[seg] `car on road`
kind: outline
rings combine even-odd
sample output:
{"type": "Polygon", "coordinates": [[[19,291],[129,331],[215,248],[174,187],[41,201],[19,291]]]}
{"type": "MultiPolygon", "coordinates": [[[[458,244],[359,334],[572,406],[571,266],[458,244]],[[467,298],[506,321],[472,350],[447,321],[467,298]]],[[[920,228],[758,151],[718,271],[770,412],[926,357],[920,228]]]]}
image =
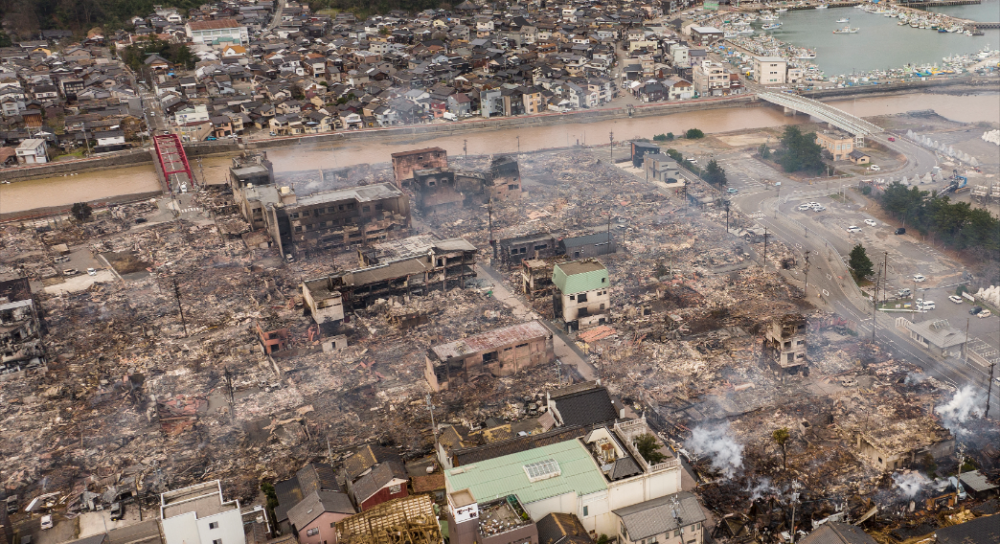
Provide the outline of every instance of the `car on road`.
{"type": "Polygon", "coordinates": [[[76,269],[71,269],[73,268],[69,269],[65,269],[63,272],[64,276],[74,276],[80,274],[80,272],[76,269]]]}
{"type": "Polygon", "coordinates": [[[918,300],[916,303],[917,309],[921,311],[925,311],[932,310],[936,309],[936,305],[934,301],[918,300]]]}
{"type": "Polygon", "coordinates": [[[269,136],[273,136],[271,137],[277,136],[276,132],[272,132],[274,131],[270,132],[269,131],[269,136]]]}
{"type": "Polygon", "coordinates": [[[897,297],[902,298],[908,297],[911,296],[912,292],[909,288],[902,288],[904,289],[900,289],[897,293],[897,297]]]}
{"type": "Polygon", "coordinates": [[[903,235],[906,233],[906,229],[901,227],[899,228],[897,228],[894,233],[897,235],[903,235]]]}
{"type": "Polygon", "coordinates": [[[871,219],[865,219],[864,222],[867,225],[872,227],[876,227],[877,226],[877,222],[871,219]]]}
{"type": "Polygon", "coordinates": [[[738,193],[738,189],[734,188],[728,188],[727,191],[727,193],[732,194],[736,194],[738,193]]]}
{"type": "Polygon", "coordinates": [[[87,274],[90,276],[96,276],[97,274],[97,272],[95,268],[87,268],[87,274]]]}
{"type": "Polygon", "coordinates": [[[205,138],[205,141],[215,141],[218,139],[214,136],[210,136],[205,138]]]}
{"type": "Polygon", "coordinates": [[[920,283],[926,281],[926,277],[920,274],[917,274],[913,276],[913,281],[920,283]]]}
{"type": "Polygon", "coordinates": [[[862,229],[860,227],[852,225],[852,226],[847,227],[847,231],[851,233],[860,233],[862,229]]]}
{"type": "Polygon", "coordinates": [[[41,519],[40,529],[45,530],[51,529],[54,525],[52,515],[44,515],[41,519]]]}
{"type": "Polygon", "coordinates": [[[986,309],[983,310],[983,311],[977,314],[978,319],[979,318],[987,318],[991,316],[992,314],[990,310],[986,309]]]}
{"type": "Polygon", "coordinates": [[[693,164],[697,164],[698,162],[696,159],[692,158],[686,158],[685,160],[693,164]]]}
{"type": "Polygon", "coordinates": [[[816,212],[821,212],[826,210],[827,209],[823,206],[819,205],[818,206],[814,206],[813,209],[816,212]]]}
{"type": "Polygon", "coordinates": [[[871,171],[880,171],[880,167],[877,165],[870,165],[870,167],[869,167],[871,171]]]}
{"type": "Polygon", "coordinates": [[[149,220],[148,219],[140,217],[135,219],[135,224],[140,224],[145,223],[149,220]]]}
{"type": "Polygon", "coordinates": [[[969,310],[969,314],[972,315],[976,315],[983,311],[983,308],[979,306],[975,306],[969,310]]]}
{"type": "Polygon", "coordinates": [[[800,211],[805,211],[813,209],[811,208],[813,207],[806,204],[802,204],[796,208],[800,211]]]}
{"type": "Polygon", "coordinates": [[[961,297],[954,295],[952,295],[947,298],[954,303],[958,304],[962,304],[962,302],[963,302],[961,297]]]}
{"type": "Polygon", "coordinates": [[[893,142],[894,142],[897,140],[893,137],[888,137],[888,141],[893,142]]]}

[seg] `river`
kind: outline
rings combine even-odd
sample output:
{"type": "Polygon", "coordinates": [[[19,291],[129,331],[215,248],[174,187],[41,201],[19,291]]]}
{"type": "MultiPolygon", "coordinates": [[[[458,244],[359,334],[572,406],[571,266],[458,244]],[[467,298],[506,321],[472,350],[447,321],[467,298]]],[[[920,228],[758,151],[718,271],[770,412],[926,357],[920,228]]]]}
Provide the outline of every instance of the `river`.
{"type": "MultiPolygon", "coordinates": [[[[941,33],[898,25],[898,19],[851,8],[838,8],[822,10],[798,10],[785,13],[781,16],[782,28],[771,32],[774,37],[799,47],[814,49],[818,55],[813,61],[828,77],[891,68],[900,68],[908,64],[940,64],[945,56],[974,54],[988,44],[995,50],[1000,43],[1000,30],[985,30],[983,36],[968,36],[958,33],[941,33]],[[850,26],[861,29],[857,34],[833,34],[833,30],[847,26],[835,21],[845,17],[850,19],[850,26]]],[[[988,22],[1000,21],[1000,0],[986,0],[980,5],[942,7],[933,10],[955,16],[988,22]]]]}
{"type": "MultiPolygon", "coordinates": [[[[650,138],[656,134],[671,132],[679,134],[690,128],[699,128],[709,134],[806,122],[805,116],[787,117],[773,107],[752,108],[730,108],[651,117],[543,126],[478,133],[434,136],[382,143],[371,141],[344,144],[302,145],[270,149],[268,155],[278,171],[297,171],[324,168],[336,168],[358,164],[388,162],[391,153],[429,146],[440,146],[453,155],[461,154],[466,140],[469,154],[509,153],[517,151],[519,142],[522,151],[560,147],[572,144],[605,144],[612,130],[617,142],[639,137],[650,138]]],[[[153,167],[149,165],[80,173],[76,176],[32,180],[0,186],[0,213],[8,213],[157,190],[158,184],[153,167]]],[[[1000,98],[995,94],[957,96],[922,93],[838,100],[830,103],[855,115],[873,116],[931,109],[950,119],[969,123],[985,120],[1000,124],[1000,98]]],[[[212,157],[191,163],[199,179],[202,171],[211,182],[225,179],[230,160],[224,157],[212,157]]]]}

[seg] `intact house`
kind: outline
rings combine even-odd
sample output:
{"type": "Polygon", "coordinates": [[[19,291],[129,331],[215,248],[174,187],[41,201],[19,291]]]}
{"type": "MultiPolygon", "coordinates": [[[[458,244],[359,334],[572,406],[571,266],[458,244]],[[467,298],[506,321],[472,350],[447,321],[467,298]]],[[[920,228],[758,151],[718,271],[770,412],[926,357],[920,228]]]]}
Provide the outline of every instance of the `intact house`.
{"type": "Polygon", "coordinates": [[[896,322],[896,327],[908,335],[912,340],[937,357],[945,358],[952,356],[956,357],[961,355],[968,339],[964,332],[951,326],[947,320],[940,319],[936,320],[929,320],[918,323],[913,323],[903,317],[897,317],[896,322]]]}
{"type": "Polygon", "coordinates": [[[309,494],[300,502],[288,511],[288,518],[300,544],[336,544],[337,538],[335,523],[355,514],[356,511],[348,495],[339,491],[327,490],[318,490],[309,494]]]}
{"type": "Polygon", "coordinates": [[[685,185],[683,178],[680,176],[678,163],[670,157],[664,154],[653,154],[645,156],[644,165],[645,174],[648,179],[652,180],[676,187],[681,187],[685,185]]]}
{"type": "Polygon", "coordinates": [[[524,259],[545,259],[556,255],[558,250],[558,242],[552,234],[546,233],[537,233],[499,240],[499,259],[509,267],[518,266],[524,259]]]}
{"type": "Polygon", "coordinates": [[[593,326],[605,324],[609,321],[610,299],[608,292],[610,285],[608,272],[605,266],[597,261],[591,259],[554,264],[552,281],[556,287],[553,297],[554,311],[556,317],[562,319],[568,330],[582,330],[593,326]]]}
{"type": "Polygon", "coordinates": [[[624,419],[624,413],[615,404],[606,388],[593,382],[583,382],[546,393],[546,405],[557,426],[591,426],[595,424],[612,424],[619,419],[624,419]]]}
{"type": "Polygon", "coordinates": [[[225,501],[222,494],[221,481],[214,480],[161,494],[160,513],[160,521],[165,544],[244,544],[243,522],[238,500],[225,501]]]}
{"type": "Polygon", "coordinates": [[[707,519],[695,495],[686,491],[661,497],[613,511],[619,522],[617,534],[619,544],[642,544],[646,543],[669,544],[702,544],[704,540],[704,523],[707,519]]]}
{"type": "Polygon", "coordinates": [[[19,164],[43,164],[48,162],[47,151],[47,146],[44,139],[27,139],[16,148],[15,153],[19,164]]]}
{"type": "Polygon", "coordinates": [[[249,44],[249,38],[248,27],[241,25],[236,19],[215,19],[217,20],[190,21],[185,24],[185,30],[188,38],[195,43],[214,44],[228,42],[240,45],[249,44]]]}
{"type": "Polygon", "coordinates": [[[575,260],[592,258],[603,255],[615,253],[617,249],[613,234],[606,231],[588,235],[572,237],[567,237],[560,240],[558,250],[560,254],[565,255],[570,259],[575,260]]]}
{"type": "Polygon", "coordinates": [[[531,520],[537,520],[554,513],[576,515],[586,530],[594,534],[617,534],[620,523],[613,511],[679,492],[681,484],[680,462],[661,444],[658,449],[666,457],[664,461],[654,465],[649,463],[639,454],[634,445],[636,437],[643,434],[654,436],[643,420],[634,420],[609,427],[599,426],[578,437],[489,459],[473,462],[445,470],[446,488],[448,495],[448,518],[452,527],[479,521],[479,512],[489,507],[497,497],[513,497],[531,520]]]}
{"type": "Polygon", "coordinates": [[[404,467],[399,461],[393,460],[378,464],[353,481],[349,480],[347,484],[348,491],[360,511],[364,512],[385,502],[407,496],[409,477],[404,467]]]}
{"type": "MultiPolygon", "coordinates": [[[[310,496],[319,492],[322,500],[326,492],[340,492],[341,488],[336,479],[336,475],[330,465],[321,463],[310,463],[299,469],[293,477],[287,480],[277,482],[274,486],[278,501],[278,505],[273,508],[273,519],[279,531],[286,535],[292,531],[292,524],[289,518],[290,511],[310,496]]],[[[327,505],[332,506],[336,503],[331,499],[327,505]]],[[[301,527],[307,527],[304,522],[301,527]]]]}
{"type": "Polygon", "coordinates": [[[855,164],[861,165],[870,164],[872,158],[868,154],[861,151],[857,149],[853,149],[848,155],[848,159],[855,164]]]}
{"type": "Polygon", "coordinates": [[[453,384],[466,383],[485,373],[498,377],[510,376],[535,366],[553,362],[555,358],[551,331],[539,321],[532,321],[485,332],[462,339],[435,346],[429,349],[426,358],[425,377],[433,391],[447,390],[453,384]]]}
{"type": "Polygon", "coordinates": [[[631,158],[634,167],[638,168],[642,167],[645,155],[650,154],[660,154],[660,147],[654,143],[647,141],[639,140],[635,140],[631,142],[631,158]]]}

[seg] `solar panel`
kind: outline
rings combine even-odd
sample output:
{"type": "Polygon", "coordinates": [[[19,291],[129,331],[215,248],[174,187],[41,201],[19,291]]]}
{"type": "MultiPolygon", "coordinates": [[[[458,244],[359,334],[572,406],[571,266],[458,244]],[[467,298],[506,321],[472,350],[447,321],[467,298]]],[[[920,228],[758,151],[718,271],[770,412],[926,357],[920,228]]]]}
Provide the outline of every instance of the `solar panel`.
{"type": "Polygon", "coordinates": [[[557,462],[553,459],[544,460],[528,464],[523,467],[528,477],[530,482],[534,482],[558,476],[562,473],[557,462]]]}

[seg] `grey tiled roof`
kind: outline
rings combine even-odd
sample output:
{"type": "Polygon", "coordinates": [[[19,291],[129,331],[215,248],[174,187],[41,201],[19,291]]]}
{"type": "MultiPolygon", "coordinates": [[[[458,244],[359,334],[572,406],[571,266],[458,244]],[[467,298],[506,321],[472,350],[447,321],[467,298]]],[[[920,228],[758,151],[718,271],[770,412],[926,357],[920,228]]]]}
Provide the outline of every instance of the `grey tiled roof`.
{"type": "Polygon", "coordinates": [[[936,530],[937,544],[995,544],[1000,541],[1000,515],[993,515],[978,518],[965,523],[936,530]]]}
{"type": "Polygon", "coordinates": [[[621,519],[627,531],[630,540],[635,541],[658,535],[697,523],[704,522],[706,518],[695,496],[689,492],[680,492],[627,507],[613,512],[621,519]]]}
{"type": "Polygon", "coordinates": [[[876,544],[876,542],[861,529],[852,525],[836,522],[829,522],[802,539],[801,544],[876,544]]]}

